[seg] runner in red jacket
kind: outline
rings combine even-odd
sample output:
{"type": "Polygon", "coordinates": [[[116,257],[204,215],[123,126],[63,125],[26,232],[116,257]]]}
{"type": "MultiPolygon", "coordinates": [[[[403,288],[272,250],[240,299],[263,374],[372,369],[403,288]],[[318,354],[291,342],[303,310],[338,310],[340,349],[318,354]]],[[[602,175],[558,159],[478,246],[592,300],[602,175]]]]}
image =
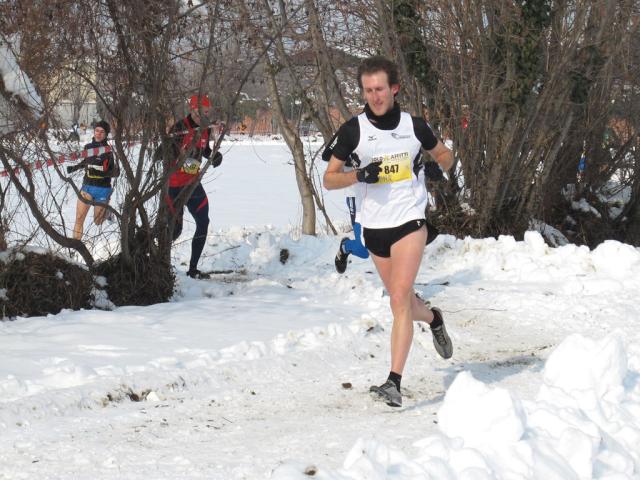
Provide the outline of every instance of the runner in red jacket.
{"type": "MultiPolygon", "coordinates": [[[[200,128],[200,124],[208,125],[211,105],[209,97],[193,95],[189,102],[190,114],[180,120],[171,128],[170,133],[172,139],[173,157],[177,163],[180,158],[186,157],[182,166],[170,176],[167,202],[175,223],[173,233],[173,240],[177,239],[181,234],[183,226],[183,207],[176,209],[175,200],[185,187],[189,187],[195,181],[199,182],[187,200],[186,205],[196,224],[196,230],[192,239],[191,256],[187,275],[193,278],[208,278],[206,274],[198,270],[197,266],[205,244],[209,222],[209,211],[208,198],[198,178],[203,157],[209,160],[212,150],[209,143],[212,131],[211,127],[200,128]]],[[[216,152],[212,161],[213,168],[218,167],[222,161],[222,154],[216,152]]]]}

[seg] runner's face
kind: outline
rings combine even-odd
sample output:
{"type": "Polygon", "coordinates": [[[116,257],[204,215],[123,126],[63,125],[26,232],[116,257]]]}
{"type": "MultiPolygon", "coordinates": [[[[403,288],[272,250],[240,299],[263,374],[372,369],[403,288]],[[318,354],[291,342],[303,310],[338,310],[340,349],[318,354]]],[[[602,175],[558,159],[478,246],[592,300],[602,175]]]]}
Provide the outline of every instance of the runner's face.
{"type": "Polygon", "coordinates": [[[96,127],[94,130],[94,136],[95,140],[99,142],[102,141],[106,138],[106,131],[101,127],[96,127]]]}
{"type": "Polygon", "coordinates": [[[201,119],[204,118],[205,120],[209,118],[210,107],[201,106],[202,117],[200,116],[199,111],[198,109],[192,110],[191,115],[194,120],[198,123],[200,123],[201,119]]]}
{"type": "Polygon", "coordinates": [[[393,85],[389,85],[387,73],[383,71],[380,71],[369,74],[363,74],[361,78],[362,88],[364,98],[369,107],[375,115],[379,116],[384,114],[393,108],[395,95],[397,94],[400,88],[398,84],[393,85]]]}

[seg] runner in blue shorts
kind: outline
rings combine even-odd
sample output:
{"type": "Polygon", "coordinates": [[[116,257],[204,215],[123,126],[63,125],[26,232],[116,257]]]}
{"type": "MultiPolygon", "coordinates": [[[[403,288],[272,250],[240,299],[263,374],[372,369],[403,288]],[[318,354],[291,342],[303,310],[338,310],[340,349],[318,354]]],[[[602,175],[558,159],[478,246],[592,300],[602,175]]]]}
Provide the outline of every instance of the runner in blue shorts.
{"type": "Polygon", "coordinates": [[[81,191],[86,193],[96,202],[108,203],[113,190],[111,187],[102,187],[90,185],[82,185],[81,191]]]}
{"type": "MultiPolygon", "coordinates": [[[[80,240],[82,236],[84,223],[91,205],[87,201],[99,203],[104,205],[94,205],[94,223],[99,226],[105,221],[107,211],[106,207],[112,193],[111,178],[117,175],[116,163],[112,152],[108,151],[91,156],[87,156],[84,160],[76,165],[67,167],[67,172],[71,173],[84,168],[83,184],[80,192],[82,197],[77,199],[76,218],[73,234],[74,238],[80,240]]],[[[107,137],[110,131],[110,126],[105,120],[97,122],[94,131],[94,137],[91,143],[85,145],[84,149],[88,150],[108,146],[107,137]]]]}

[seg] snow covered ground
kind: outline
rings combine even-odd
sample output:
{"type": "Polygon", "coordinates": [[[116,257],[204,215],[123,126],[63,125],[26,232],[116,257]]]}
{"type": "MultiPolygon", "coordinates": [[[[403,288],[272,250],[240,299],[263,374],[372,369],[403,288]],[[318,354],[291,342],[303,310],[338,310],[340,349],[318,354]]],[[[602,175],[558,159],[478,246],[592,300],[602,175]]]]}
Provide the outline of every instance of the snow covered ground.
{"type": "MultiPolygon", "coordinates": [[[[284,144],[225,143],[223,166],[204,177],[211,204],[211,228],[200,269],[222,271],[211,280],[192,280],[184,275],[193,225],[188,222],[173,255],[180,283],[172,301],[161,305],[72,312],[0,323],[0,479],[330,479],[640,479],[640,307],[636,301],[640,285],[640,250],[617,242],[606,242],[593,251],[572,245],[549,249],[535,231],[517,243],[513,238],[459,239],[443,234],[427,247],[415,291],[442,309],[454,344],[454,357],[446,361],[436,355],[429,330],[418,325],[403,382],[404,406],[397,410],[369,397],[369,385],[382,383],[388,375],[391,316],[387,297],[370,260],[353,259],[344,275],[336,274],[332,263],[341,235],[301,236],[296,225],[300,218],[290,156],[284,144]],[[280,262],[285,248],[289,259],[280,262]]],[[[327,199],[335,222],[344,226],[348,219],[340,192],[330,192],[327,199]]]]}

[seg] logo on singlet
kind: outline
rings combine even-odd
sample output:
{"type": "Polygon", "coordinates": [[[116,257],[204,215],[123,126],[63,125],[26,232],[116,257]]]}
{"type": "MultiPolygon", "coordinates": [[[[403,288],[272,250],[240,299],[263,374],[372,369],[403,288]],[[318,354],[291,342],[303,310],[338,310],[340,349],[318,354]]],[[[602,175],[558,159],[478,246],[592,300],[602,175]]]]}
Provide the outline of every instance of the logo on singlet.
{"type": "Polygon", "coordinates": [[[368,136],[368,140],[369,142],[373,141],[376,141],[377,139],[378,138],[374,135],[370,135],[368,136]]]}
{"type": "Polygon", "coordinates": [[[391,136],[395,139],[407,139],[411,137],[410,135],[401,135],[394,132],[395,133],[391,133],[391,136]]]}

